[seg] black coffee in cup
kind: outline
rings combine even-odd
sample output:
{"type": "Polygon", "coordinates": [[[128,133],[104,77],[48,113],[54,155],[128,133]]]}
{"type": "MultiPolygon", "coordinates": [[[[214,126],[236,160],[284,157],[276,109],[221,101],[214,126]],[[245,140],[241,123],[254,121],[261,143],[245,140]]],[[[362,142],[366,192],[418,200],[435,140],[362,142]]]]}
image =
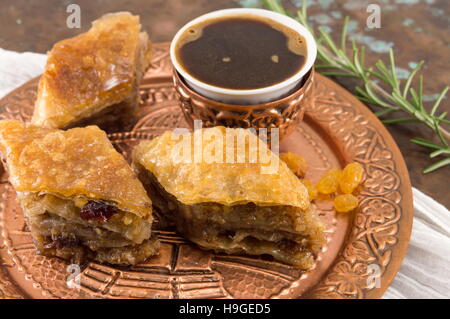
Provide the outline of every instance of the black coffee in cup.
{"type": "Polygon", "coordinates": [[[240,15],[209,19],[189,27],[179,38],[175,50],[177,58],[185,72],[202,82],[222,88],[238,90],[248,90],[268,87],[284,81],[297,73],[305,64],[307,53],[306,41],[299,33],[280,23],[271,19],[254,15],[240,15]]]}

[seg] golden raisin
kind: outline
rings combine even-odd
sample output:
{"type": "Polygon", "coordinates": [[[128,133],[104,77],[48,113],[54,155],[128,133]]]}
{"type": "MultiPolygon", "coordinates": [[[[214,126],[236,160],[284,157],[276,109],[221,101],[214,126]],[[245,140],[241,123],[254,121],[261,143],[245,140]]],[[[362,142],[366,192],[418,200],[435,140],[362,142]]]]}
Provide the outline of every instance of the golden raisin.
{"type": "Polygon", "coordinates": [[[310,180],[304,179],[302,181],[305,187],[307,188],[309,196],[309,200],[311,201],[317,198],[318,194],[317,188],[316,187],[310,180]]]}
{"type": "Polygon", "coordinates": [[[350,194],[342,194],[344,195],[339,195],[334,198],[334,207],[337,212],[347,212],[351,211],[357,207],[358,205],[358,200],[354,195],[350,194]]]}
{"type": "Polygon", "coordinates": [[[324,194],[331,194],[337,192],[339,185],[339,181],[341,174],[342,174],[340,170],[338,169],[333,168],[326,172],[320,179],[317,184],[317,189],[319,193],[324,194]]]}
{"type": "Polygon", "coordinates": [[[284,161],[292,172],[298,176],[304,176],[306,172],[308,166],[306,161],[299,155],[289,152],[281,154],[280,158],[284,161]]]}
{"type": "Polygon", "coordinates": [[[362,180],[363,174],[363,169],[361,165],[355,162],[349,164],[345,167],[343,171],[339,182],[340,190],[346,194],[350,194],[358,187],[362,180]]]}

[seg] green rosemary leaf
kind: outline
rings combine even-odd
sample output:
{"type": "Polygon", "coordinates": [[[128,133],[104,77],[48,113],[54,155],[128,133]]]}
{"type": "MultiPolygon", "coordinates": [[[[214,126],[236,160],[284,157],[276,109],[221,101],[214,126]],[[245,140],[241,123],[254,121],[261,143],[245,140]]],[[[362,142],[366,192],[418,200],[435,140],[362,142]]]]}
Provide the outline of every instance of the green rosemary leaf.
{"type": "Polygon", "coordinates": [[[364,86],[365,89],[367,94],[372,98],[376,105],[387,107],[387,104],[380,99],[378,97],[373,91],[370,86],[370,82],[366,82],[364,86]]]}
{"type": "Polygon", "coordinates": [[[326,44],[332,51],[335,55],[340,55],[339,50],[334,43],[326,29],[322,27],[319,27],[318,29],[326,44]]]}
{"type": "Polygon", "coordinates": [[[420,108],[419,105],[420,104],[419,97],[416,91],[416,90],[413,89],[415,88],[411,88],[410,91],[410,93],[412,97],[413,101],[416,106],[416,108],[420,108]]]}
{"type": "Polygon", "coordinates": [[[420,75],[419,80],[418,100],[419,109],[423,112],[426,112],[423,103],[423,75],[420,75]]]}
{"type": "Polygon", "coordinates": [[[343,27],[342,26],[341,41],[341,45],[340,46],[342,51],[345,52],[346,52],[346,39],[347,27],[349,19],[349,18],[347,15],[344,20],[343,27]]]}
{"type": "Polygon", "coordinates": [[[406,98],[411,84],[413,79],[416,74],[422,67],[424,63],[424,61],[420,61],[417,65],[413,70],[409,76],[405,84],[403,91],[403,98],[406,98]]]}
{"type": "Polygon", "coordinates": [[[395,66],[395,62],[393,50],[391,47],[389,51],[389,55],[391,70],[392,80],[394,84],[393,89],[399,92],[400,92],[399,83],[399,82],[396,76],[395,66]]]}
{"type": "Polygon", "coordinates": [[[414,138],[410,140],[410,141],[416,144],[426,147],[438,150],[439,149],[441,149],[441,146],[438,145],[428,141],[421,138],[414,138]]]}
{"type": "Polygon", "coordinates": [[[433,152],[429,155],[431,157],[429,158],[434,158],[441,155],[446,154],[450,155],[450,148],[445,148],[447,149],[440,149],[433,152]]]}
{"type": "Polygon", "coordinates": [[[360,62],[360,63],[365,69],[365,56],[366,48],[365,46],[361,46],[360,62]]]}
{"type": "Polygon", "coordinates": [[[431,110],[430,114],[433,115],[434,115],[438,108],[442,100],[446,94],[449,89],[448,85],[440,94],[438,98],[435,102],[431,110]]]}
{"type": "Polygon", "coordinates": [[[425,169],[423,171],[424,174],[427,174],[432,172],[436,170],[445,166],[450,165],[450,157],[443,159],[429,166],[425,169]]]}
{"type": "Polygon", "coordinates": [[[359,51],[354,40],[352,41],[353,51],[353,63],[355,67],[356,70],[363,79],[364,80],[366,80],[366,73],[363,69],[360,63],[359,56],[359,51]]]}
{"type": "Polygon", "coordinates": [[[381,116],[389,114],[398,111],[394,109],[383,109],[374,113],[377,117],[381,117],[381,116]]]}
{"type": "Polygon", "coordinates": [[[419,120],[415,118],[399,118],[397,119],[392,119],[382,120],[382,123],[387,124],[392,124],[405,123],[414,122],[418,122],[419,120]]]}
{"type": "Polygon", "coordinates": [[[439,125],[439,121],[435,120],[433,124],[436,132],[441,142],[444,146],[448,146],[448,144],[441,131],[439,125]]]}

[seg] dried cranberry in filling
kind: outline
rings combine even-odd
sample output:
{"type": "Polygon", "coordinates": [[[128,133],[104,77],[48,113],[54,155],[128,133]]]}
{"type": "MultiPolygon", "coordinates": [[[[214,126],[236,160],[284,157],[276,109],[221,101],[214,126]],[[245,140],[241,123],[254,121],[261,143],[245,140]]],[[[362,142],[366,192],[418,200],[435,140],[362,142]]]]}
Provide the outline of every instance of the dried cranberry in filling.
{"type": "Polygon", "coordinates": [[[80,213],[80,217],[85,220],[89,220],[99,222],[107,222],[112,216],[118,212],[117,207],[100,202],[90,201],[86,204],[85,204],[80,213]]]}

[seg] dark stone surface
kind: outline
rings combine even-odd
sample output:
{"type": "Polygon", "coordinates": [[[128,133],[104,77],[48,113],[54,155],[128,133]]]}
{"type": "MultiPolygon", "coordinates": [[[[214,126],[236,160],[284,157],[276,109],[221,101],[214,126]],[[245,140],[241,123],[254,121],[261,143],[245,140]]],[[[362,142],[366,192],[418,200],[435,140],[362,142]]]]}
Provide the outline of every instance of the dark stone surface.
{"type": "MultiPolygon", "coordinates": [[[[386,51],[389,46],[393,46],[401,73],[406,74],[411,71],[411,65],[425,59],[426,64],[423,72],[425,79],[425,96],[432,101],[436,94],[446,86],[449,78],[448,59],[450,55],[449,33],[450,11],[450,1],[443,0],[314,0],[308,12],[315,25],[322,25],[333,30],[333,37],[337,40],[344,16],[350,15],[349,34],[357,40],[357,44],[363,44],[369,47],[365,58],[369,65],[379,58],[386,60],[386,51]],[[379,3],[381,10],[381,28],[369,30],[366,26],[366,20],[369,15],[366,11],[368,3],[379,3]]],[[[30,1],[26,0],[2,0],[0,14],[0,48],[19,51],[47,52],[57,40],[73,36],[88,29],[91,21],[105,13],[126,10],[140,15],[145,28],[149,33],[153,41],[170,41],[177,30],[185,23],[197,16],[216,9],[240,6],[237,2],[229,0],[113,0],[106,1],[98,0],[71,1],[51,0],[30,1]],[[82,29],[69,29],[66,25],[66,8],[71,2],[81,5],[82,21],[82,29]]],[[[432,132],[418,124],[387,126],[397,142],[404,156],[408,166],[413,185],[450,208],[450,167],[445,168],[424,176],[421,170],[431,163],[428,157],[428,150],[410,143],[409,139],[415,137],[432,138],[432,132]]],[[[340,78],[338,82],[350,90],[354,89],[355,83],[340,78]]],[[[443,103],[441,110],[450,112],[449,97],[443,103]]],[[[241,2],[251,3],[257,1],[245,0],[241,2]]],[[[299,1],[291,0],[294,4],[299,1]]]]}

